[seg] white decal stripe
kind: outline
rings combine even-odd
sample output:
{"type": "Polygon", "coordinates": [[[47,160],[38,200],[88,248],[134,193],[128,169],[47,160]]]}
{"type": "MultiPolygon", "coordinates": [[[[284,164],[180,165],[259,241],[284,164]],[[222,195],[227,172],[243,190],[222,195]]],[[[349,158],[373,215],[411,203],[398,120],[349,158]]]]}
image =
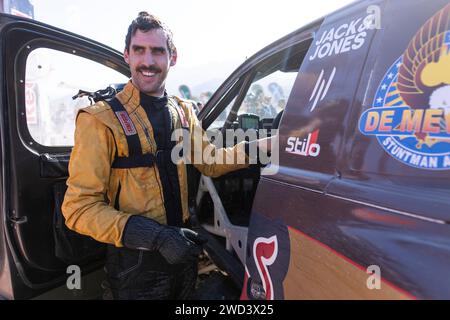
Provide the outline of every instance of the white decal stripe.
{"type": "Polygon", "coordinates": [[[336,67],[334,67],[334,68],[331,75],[329,80],[328,81],[327,86],[321,98],[321,102],[323,100],[326,95],[327,94],[332,82],[336,72],[336,67]]]}
{"type": "Polygon", "coordinates": [[[322,82],[319,90],[317,94],[313,105],[310,110],[311,113],[316,107],[318,102],[323,89],[325,85],[325,80],[322,80],[322,82]]]}
{"type": "Polygon", "coordinates": [[[322,70],[317,81],[314,89],[309,101],[311,101],[315,95],[316,92],[322,79],[324,72],[323,68],[322,70]]]}

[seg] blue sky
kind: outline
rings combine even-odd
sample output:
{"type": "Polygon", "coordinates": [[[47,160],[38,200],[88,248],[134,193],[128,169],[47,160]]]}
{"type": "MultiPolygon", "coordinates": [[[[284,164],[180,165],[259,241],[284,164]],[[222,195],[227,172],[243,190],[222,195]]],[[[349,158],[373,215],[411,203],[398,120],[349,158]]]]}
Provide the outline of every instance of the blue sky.
{"type": "Polygon", "coordinates": [[[179,84],[185,83],[194,88],[208,82],[213,90],[235,69],[247,58],[263,47],[292,31],[353,1],[351,0],[319,0],[315,1],[305,0],[229,0],[225,1],[203,0],[135,0],[119,1],[97,0],[32,0],[36,19],[82,35],[106,44],[123,52],[125,34],[129,24],[139,11],[148,11],[160,17],[172,30],[179,55],[178,63],[170,72],[167,85],[169,91],[175,92],[179,84]]]}

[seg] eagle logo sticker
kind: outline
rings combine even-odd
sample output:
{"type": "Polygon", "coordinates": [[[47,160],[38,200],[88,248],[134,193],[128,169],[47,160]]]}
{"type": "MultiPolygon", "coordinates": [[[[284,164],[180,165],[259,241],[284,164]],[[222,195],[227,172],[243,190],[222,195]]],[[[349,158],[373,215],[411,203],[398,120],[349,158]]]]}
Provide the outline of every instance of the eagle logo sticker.
{"type": "Polygon", "coordinates": [[[450,3],[427,21],[416,34],[410,42],[403,55],[396,60],[386,73],[378,87],[373,103],[373,107],[365,111],[361,116],[359,122],[359,131],[365,135],[375,136],[380,144],[387,153],[397,160],[409,166],[421,169],[434,170],[450,170],[450,29],[450,3]]]}

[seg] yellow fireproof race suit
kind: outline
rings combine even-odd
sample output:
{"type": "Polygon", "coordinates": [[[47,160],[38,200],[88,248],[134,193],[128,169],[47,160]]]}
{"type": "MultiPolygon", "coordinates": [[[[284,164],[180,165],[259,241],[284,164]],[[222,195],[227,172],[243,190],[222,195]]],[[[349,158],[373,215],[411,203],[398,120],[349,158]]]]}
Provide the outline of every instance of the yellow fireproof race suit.
{"type": "MultiPolygon", "coordinates": [[[[68,227],[76,232],[92,237],[98,241],[122,247],[122,234],[129,216],[136,214],[151,218],[166,225],[166,218],[162,187],[157,166],[134,168],[111,168],[115,156],[128,157],[128,146],[124,130],[109,105],[103,100],[89,107],[80,110],[76,119],[75,142],[69,164],[69,177],[67,181],[68,188],[61,208],[68,227]],[[118,211],[114,208],[113,203],[119,203],[118,211]],[[119,201],[115,201],[120,187],[119,201]]],[[[203,163],[197,164],[193,161],[194,166],[204,175],[216,177],[248,166],[248,159],[243,142],[231,148],[215,148],[205,135],[195,135],[195,139],[202,139],[201,148],[191,148],[190,159],[203,159],[203,163]],[[221,161],[206,160],[203,151],[207,148],[212,148],[211,156],[221,161]],[[244,159],[243,164],[237,164],[237,159],[244,159]]],[[[144,109],[140,104],[140,92],[130,81],[116,97],[123,105],[135,127],[141,144],[143,154],[156,152],[156,145],[152,127],[144,109]]],[[[194,134],[203,131],[190,103],[177,98],[178,106],[168,105],[174,128],[188,127],[191,139],[194,140],[194,134]]],[[[186,164],[182,161],[177,166],[181,199],[183,220],[188,219],[188,198],[186,164]]]]}

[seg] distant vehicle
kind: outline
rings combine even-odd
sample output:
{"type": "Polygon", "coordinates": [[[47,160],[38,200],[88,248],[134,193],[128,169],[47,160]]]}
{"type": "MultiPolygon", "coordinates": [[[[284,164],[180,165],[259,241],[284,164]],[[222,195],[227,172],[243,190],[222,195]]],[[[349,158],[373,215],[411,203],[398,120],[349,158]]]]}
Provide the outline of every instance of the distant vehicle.
{"type": "MultiPolygon", "coordinates": [[[[229,129],[279,129],[280,153],[279,162],[270,164],[263,170],[257,165],[217,178],[203,177],[193,167],[189,168],[189,204],[193,222],[209,240],[206,250],[212,260],[242,288],[242,299],[450,299],[450,278],[446,275],[450,261],[450,128],[450,69],[450,3],[443,0],[368,0],[355,2],[286,36],[258,52],[235,71],[213,95],[198,116],[206,130],[212,133],[229,129]],[[277,174],[262,174],[273,168],[277,174]]],[[[78,89],[90,91],[125,82],[131,75],[120,53],[97,42],[38,22],[0,14],[2,87],[0,115],[1,164],[0,243],[0,296],[9,299],[98,297],[103,274],[104,250],[100,243],[68,231],[61,219],[60,206],[64,197],[76,110],[90,102],[70,99],[78,89]],[[72,281],[78,266],[83,276],[80,288],[72,281]]]]}

